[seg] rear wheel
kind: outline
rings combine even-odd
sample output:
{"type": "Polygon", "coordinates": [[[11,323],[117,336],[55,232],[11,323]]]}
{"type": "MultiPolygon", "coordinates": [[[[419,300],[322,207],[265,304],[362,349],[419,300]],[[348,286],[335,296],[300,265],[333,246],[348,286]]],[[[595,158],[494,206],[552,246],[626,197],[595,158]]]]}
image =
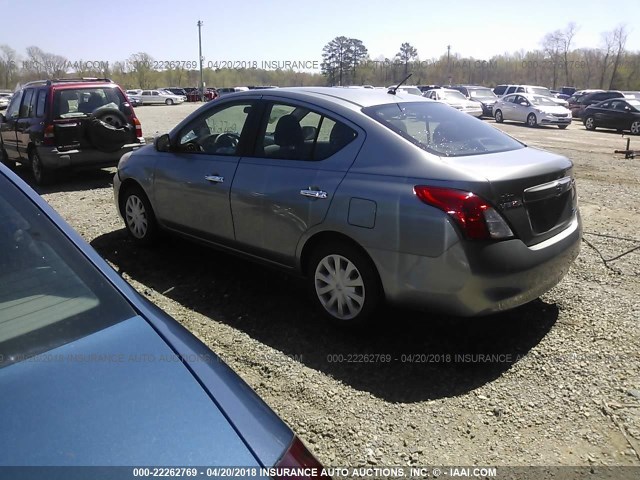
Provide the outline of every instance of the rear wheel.
{"type": "Polygon", "coordinates": [[[537,125],[537,119],[535,114],[531,113],[527,116],[527,126],[532,127],[536,127],[537,125]]]}
{"type": "Polygon", "coordinates": [[[502,110],[497,110],[494,115],[495,121],[498,123],[502,123],[504,119],[503,120],[503,115],[501,111],[502,110]]]}
{"type": "Polygon", "coordinates": [[[595,121],[594,117],[590,116],[589,116],[585,118],[584,123],[586,129],[589,130],[593,131],[596,130],[595,121]]]}
{"type": "Polygon", "coordinates": [[[44,167],[40,158],[36,150],[34,148],[29,155],[31,170],[32,174],[37,185],[43,186],[48,184],[52,182],[54,177],[53,171],[49,170],[44,167]]]}
{"type": "Polygon", "coordinates": [[[157,241],[158,229],[154,213],[150,203],[144,191],[140,187],[134,186],[126,188],[121,198],[121,209],[127,231],[133,240],[137,243],[143,245],[149,245],[157,241]]]}
{"type": "Polygon", "coordinates": [[[630,130],[632,134],[636,135],[640,135],[640,121],[636,120],[631,125],[630,130]]]}
{"type": "Polygon", "coordinates": [[[312,254],[308,271],[309,290],[320,310],[334,323],[347,327],[359,327],[364,325],[382,301],[383,294],[378,275],[374,265],[366,255],[354,246],[341,242],[334,242],[321,246],[312,254]]]}

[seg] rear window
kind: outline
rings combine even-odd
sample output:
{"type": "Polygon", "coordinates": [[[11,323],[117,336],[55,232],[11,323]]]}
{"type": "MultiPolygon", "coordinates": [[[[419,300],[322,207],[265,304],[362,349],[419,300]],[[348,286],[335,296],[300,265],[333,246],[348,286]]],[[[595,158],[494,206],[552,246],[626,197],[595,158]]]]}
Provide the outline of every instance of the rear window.
{"type": "Polygon", "coordinates": [[[108,87],[93,87],[91,88],[85,88],[63,89],[55,90],[54,97],[54,117],[59,119],[90,116],[93,111],[99,108],[114,108],[119,110],[126,115],[132,114],[125,105],[127,100],[118,88],[108,87]]]}
{"type": "Polygon", "coordinates": [[[0,271],[0,368],[25,360],[105,328],[135,315],[131,307],[115,289],[38,208],[29,199],[4,177],[0,175],[0,271]]]}
{"type": "Polygon", "coordinates": [[[422,102],[410,103],[404,103],[379,105],[365,108],[363,112],[399,135],[425,150],[436,155],[450,157],[487,154],[514,150],[525,147],[524,145],[493,127],[465,113],[460,112],[444,104],[433,102],[422,102]]]}

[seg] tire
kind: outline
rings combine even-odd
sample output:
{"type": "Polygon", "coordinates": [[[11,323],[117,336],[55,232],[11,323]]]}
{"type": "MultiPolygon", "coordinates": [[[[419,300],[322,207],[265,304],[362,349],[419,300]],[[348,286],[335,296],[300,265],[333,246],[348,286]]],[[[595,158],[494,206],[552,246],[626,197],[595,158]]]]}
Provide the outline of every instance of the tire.
{"type": "Polygon", "coordinates": [[[53,182],[54,178],[54,172],[45,168],[37,152],[34,148],[29,154],[30,164],[32,174],[35,181],[37,185],[42,186],[47,185],[53,182]]]}
{"type": "Polygon", "coordinates": [[[503,123],[504,119],[503,120],[503,115],[501,111],[502,110],[497,110],[494,114],[495,121],[498,123],[503,123]]]}
{"type": "Polygon", "coordinates": [[[125,144],[133,141],[133,126],[129,124],[123,113],[116,109],[101,109],[92,114],[88,123],[88,137],[95,148],[106,153],[118,152],[125,144]]]}
{"type": "Polygon", "coordinates": [[[10,169],[15,169],[16,163],[15,161],[11,160],[9,160],[8,155],[6,151],[3,147],[0,147],[0,163],[4,164],[6,166],[10,169]]]}
{"type": "Polygon", "coordinates": [[[131,186],[125,189],[120,199],[121,210],[125,223],[126,228],[129,235],[135,243],[146,246],[155,243],[158,237],[158,228],[155,216],[149,200],[143,190],[137,186],[131,186]]]}
{"type": "Polygon", "coordinates": [[[537,119],[535,114],[531,113],[527,116],[527,120],[526,122],[527,126],[532,127],[536,127],[537,125],[537,119]]]}
{"type": "Polygon", "coordinates": [[[166,105],[173,105],[173,103],[174,103],[172,99],[166,99],[165,102],[166,105]]]}
{"type": "Polygon", "coordinates": [[[594,117],[590,116],[589,116],[584,119],[584,124],[586,129],[591,131],[595,131],[596,130],[595,121],[594,117]]]}
{"type": "Polygon", "coordinates": [[[559,130],[560,129],[564,129],[563,130],[567,128],[569,126],[567,125],[558,125],[559,130]]]}
{"type": "Polygon", "coordinates": [[[375,266],[365,254],[355,247],[346,243],[335,242],[319,246],[312,254],[307,272],[308,286],[314,301],[321,311],[329,320],[338,325],[349,328],[360,327],[366,324],[383,300],[383,293],[375,266]]]}
{"type": "Polygon", "coordinates": [[[640,135],[640,122],[638,119],[631,124],[630,129],[631,134],[636,135],[640,135]]]}

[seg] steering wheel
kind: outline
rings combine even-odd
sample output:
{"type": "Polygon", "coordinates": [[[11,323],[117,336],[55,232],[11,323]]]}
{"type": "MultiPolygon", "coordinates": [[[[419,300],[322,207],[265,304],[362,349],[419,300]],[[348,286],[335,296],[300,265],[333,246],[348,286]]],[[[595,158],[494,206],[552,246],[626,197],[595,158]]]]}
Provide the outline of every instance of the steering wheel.
{"type": "Polygon", "coordinates": [[[240,137],[238,134],[229,132],[227,133],[223,133],[218,135],[215,140],[214,145],[217,149],[224,148],[236,150],[238,145],[240,137]]]}
{"type": "Polygon", "coordinates": [[[194,140],[192,140],[182,146],[183,150],[189,153],[200,153],[204,152],[204,151],[203,147],[194,140]]]}

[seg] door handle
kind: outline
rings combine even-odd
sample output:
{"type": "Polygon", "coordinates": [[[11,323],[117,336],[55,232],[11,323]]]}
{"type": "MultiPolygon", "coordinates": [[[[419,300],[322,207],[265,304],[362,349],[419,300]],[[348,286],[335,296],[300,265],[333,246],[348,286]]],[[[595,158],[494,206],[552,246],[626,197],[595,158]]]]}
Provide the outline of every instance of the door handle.
{"type": "Polygon", "coordinates": [[[300,190],[300,194],[308,197],[322,199],[326,199],[328,196],[327,192],[318,189],[310,188],[306,189],[300,190]]]}
{"type": "Polygon", "coordinates": [[[224,182],[224,178],[223,176],[215,175],[208,175],[204,177],[205,179],[206,180],[213,183],[222,183],[224,182]]]}

